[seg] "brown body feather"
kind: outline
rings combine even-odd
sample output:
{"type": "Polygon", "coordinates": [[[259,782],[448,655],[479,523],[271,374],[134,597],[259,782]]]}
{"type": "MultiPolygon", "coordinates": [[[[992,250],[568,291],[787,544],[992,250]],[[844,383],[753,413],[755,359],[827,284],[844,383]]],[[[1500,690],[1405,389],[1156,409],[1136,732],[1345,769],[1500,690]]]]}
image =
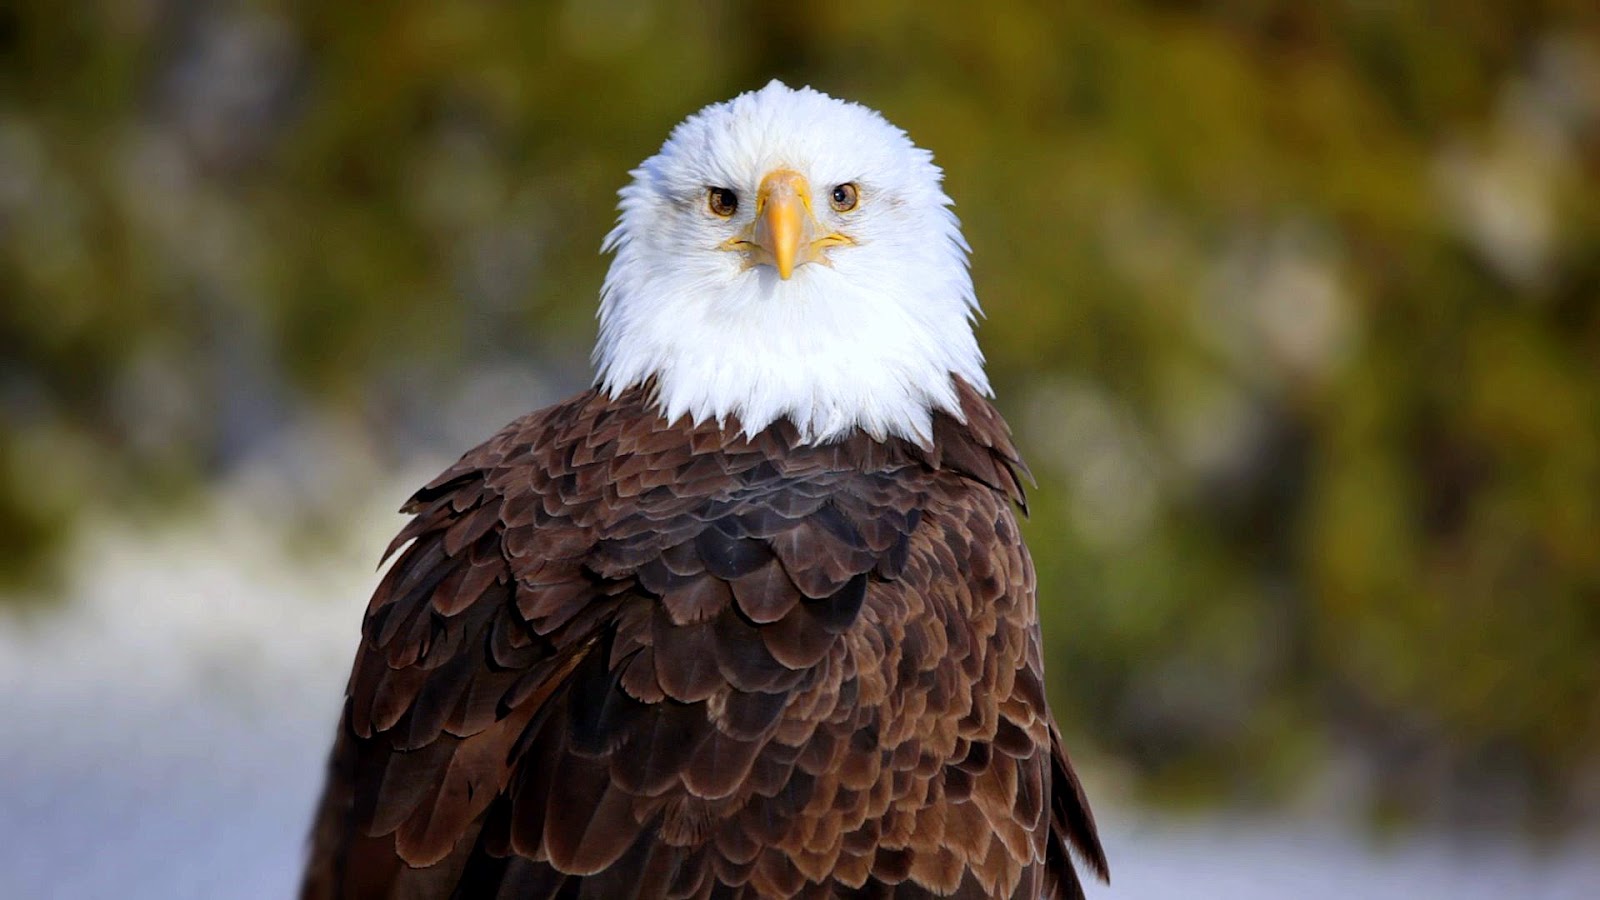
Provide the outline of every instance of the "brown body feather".
{"type": "Polygon", "coordinates": [[[1103,878],[1106,866],[1089,810],[1046,706],[1032,567],[1011,507],[1021,503],[1020,462],[995,409],[960,383],[965,423],[938,414],[931,447],[857,436],[835,444],[799,447],[785,422],[746,439],[735,425],[666,423],[653,412],[643,388],[612,400],[592,391],[515,422],[420,491],[406,507],[415,517],[395,542],[405,547],[371,600],[313,836],[303,898],[1082,897],[1069,849],[1103,878]]]}

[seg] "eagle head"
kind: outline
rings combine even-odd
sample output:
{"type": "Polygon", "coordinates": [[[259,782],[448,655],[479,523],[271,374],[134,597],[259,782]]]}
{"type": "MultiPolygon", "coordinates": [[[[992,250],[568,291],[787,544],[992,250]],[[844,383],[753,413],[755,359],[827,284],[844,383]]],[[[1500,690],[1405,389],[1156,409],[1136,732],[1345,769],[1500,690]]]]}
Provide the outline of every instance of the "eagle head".
{"type": "Polygon", "coordinates": [[[766,87],[705,108],[678,125],[657,153],[638,166],[621,192],[619,221],[603,245],[614,257],[602,291],[596,381],[613,396],[653,378],[660,411],[667,419],[735,420],[751,435],[782,417],[792,420],[803,442],[828,442],[861,430],[880,440],[892,436],[927,443],[935,409],[962,416],[952,377],[989,393],[972,324],[979,311],[967,265],[967,246],[931,155],[874,110],[806,88],[792,89],[775,80],[766,87]]]}

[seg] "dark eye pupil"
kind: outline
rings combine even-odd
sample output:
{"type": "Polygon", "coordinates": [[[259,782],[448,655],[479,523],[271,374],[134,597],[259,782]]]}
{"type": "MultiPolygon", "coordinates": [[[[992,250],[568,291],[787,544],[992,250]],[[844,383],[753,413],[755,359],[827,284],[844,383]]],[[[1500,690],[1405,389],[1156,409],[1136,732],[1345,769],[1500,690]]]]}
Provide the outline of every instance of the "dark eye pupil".
{"type": "Polygon", "coordinates": [[[714,187],[709,190],[709,206],[714,213],[723,216],[730,216],[737,210],[738,202],[737,196],[731,189],[718,187],[714,187]]]}
{"type": "Polygon", "coordinates": [[[836,203],[843,204],[849,202],[849,193],[843,185],[834,187],[832,198],[836,203]]]}

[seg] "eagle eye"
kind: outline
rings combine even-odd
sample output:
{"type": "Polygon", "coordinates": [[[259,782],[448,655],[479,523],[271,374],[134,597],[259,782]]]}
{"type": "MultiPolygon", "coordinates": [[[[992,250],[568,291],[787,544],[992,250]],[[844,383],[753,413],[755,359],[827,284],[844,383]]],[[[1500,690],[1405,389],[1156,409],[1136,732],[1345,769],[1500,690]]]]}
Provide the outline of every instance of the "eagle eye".
{"type": "Polygon", "coordinates": [[[731,217],[738,209],[738,198],[736,193],[731,189],[723,187],[711,187],[708,191],[708,207],[713,214],[724,218],[731,217]]]}
{"type": "Polygon", "coordinates": [[[847,182],[835,186],[830,195],[830,205],[836,212],[847,212],[855,208],[859,202],[859,189],[856,184],[847,182]]]}

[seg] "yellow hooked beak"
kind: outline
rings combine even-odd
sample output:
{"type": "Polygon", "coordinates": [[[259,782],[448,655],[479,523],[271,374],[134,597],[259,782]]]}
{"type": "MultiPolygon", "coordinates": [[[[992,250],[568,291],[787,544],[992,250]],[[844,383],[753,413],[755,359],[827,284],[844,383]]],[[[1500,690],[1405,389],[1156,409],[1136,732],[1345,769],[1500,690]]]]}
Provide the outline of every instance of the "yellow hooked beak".
{"type": "Polygon", "coordinates": [[[743,233],[727,242],[724,247],[746,251],[751,264],[773,264],[781,279],[788,280],[798,266],[813,262],[828,263],[823,254],[828,247],[855,242],[838,232],[825,233],[811,209],[809,183],[799,172],[779,168],[767,174],[759,185],[754,223],[743,233]]]}

